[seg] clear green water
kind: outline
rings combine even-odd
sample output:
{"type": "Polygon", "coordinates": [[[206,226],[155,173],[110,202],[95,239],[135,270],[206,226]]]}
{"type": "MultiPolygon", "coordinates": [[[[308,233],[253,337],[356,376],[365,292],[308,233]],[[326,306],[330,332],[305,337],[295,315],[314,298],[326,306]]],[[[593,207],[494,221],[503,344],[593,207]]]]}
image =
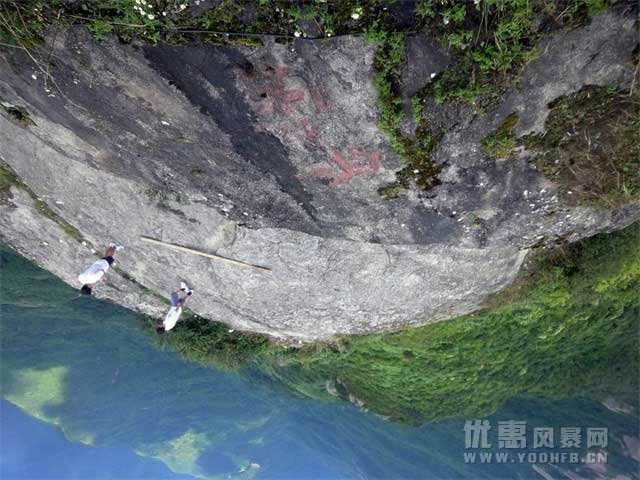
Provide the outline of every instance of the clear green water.
{"type": "MultiPolygon", "coordinates": [[[[170,350],[160,351],[137,317],[122,308],[92,299],[80,298],[73,289],[3,247],[0,251],[2,313],[0,327],[3,410],[1,477],[87,478],[87,470],[92,478],[424,478],[538,478],[532,464],[464,464],[464,419],[452,419],[415,427],[400,426],[360,410],[348,403],[307,400],[239,373],[222,371],[185,362],[170,350]],[[65,435],[53,438],[52,428],[39,423],[57,426],[65,435]],[[52,448],[66,453],[51,456],[52,448]]],[[[621,473],[637,479],[638,463],[631,458],[630,446],[638,435],[638,414],[615,413],[592,400],[576,398],[563,401],[515,398],[489,419],[496,425],[498,420],[526,420],[529,427],[609,427],[608,464],[596,466],[610,478],[621,473]]],[[[539,465],[556,477],[569,470],[594,479],[597,471],[585,464],[539,465]]]]}

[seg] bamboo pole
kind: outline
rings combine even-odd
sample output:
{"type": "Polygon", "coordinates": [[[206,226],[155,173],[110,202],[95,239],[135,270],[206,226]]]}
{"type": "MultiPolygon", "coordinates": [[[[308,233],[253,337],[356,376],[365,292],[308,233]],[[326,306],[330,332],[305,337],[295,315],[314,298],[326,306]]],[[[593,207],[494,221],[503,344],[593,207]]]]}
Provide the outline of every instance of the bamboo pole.
{"type": "Polygon", "coordinates": [[[236,265],[266,271],[271,271],[270,268],[252,264],[218,255],[203,252],[193,249],[170,243],[161,241],[150,237],[142,236],[139,238],[145,242],[163,246],[178,251],[188,253],[213,259],[220,260],[236,265]]]}

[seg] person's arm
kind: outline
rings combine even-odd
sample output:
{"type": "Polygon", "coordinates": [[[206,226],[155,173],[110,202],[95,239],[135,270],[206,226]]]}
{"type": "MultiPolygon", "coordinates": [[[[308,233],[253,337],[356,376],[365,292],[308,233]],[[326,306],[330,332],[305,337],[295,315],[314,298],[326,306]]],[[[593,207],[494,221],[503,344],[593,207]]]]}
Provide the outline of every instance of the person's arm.
{"type": "Polygon", "coordinates": [[[183,298],[183,305],[185,305],[188,299],[192,296],[192,292],[190,291],[186,293],[185,294],[183,298]]]}

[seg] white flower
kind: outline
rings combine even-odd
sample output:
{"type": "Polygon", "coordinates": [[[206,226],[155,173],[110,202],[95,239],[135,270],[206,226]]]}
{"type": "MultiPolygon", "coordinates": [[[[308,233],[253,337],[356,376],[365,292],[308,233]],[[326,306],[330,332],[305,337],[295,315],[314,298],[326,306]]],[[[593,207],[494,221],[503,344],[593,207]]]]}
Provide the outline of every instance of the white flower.
{"type": "Polygon", "coordinates": [[[187,8],[187,4],[181,4],[180,7],[180,11],[181,11],[187,8]]]}
{"type": "Polygon", "coordinates": [[[449,23],[449,19],[447,17],[443,17],[443,21],[444,25],[450,24],[449,23]]]}
{"type": "Polygon", "coordinates": [[[295,31],[294,34],[295,37],[300,37],[302,33],[299,31],[295,31]]]}
{"type": "Polygon", "coordinates": [[[331,37],[333,35],[331,33],[327,33],[327,37],[331,37]]]}
{"type": "Polygon", "coordinates": [[[163,11],[162,14],[163,16],[167,16],[167,12],[165,11],[163,11]]]}
{"type": "Polygon", "coordinates": [[[148,14],[147,16],[149,20],[154,20],[155,18],[156,17],[152,14],[148,14]]]}
{"type": "Polygon", "coordinates": [[[38,80],[36,79],[38,78],[36,73],[34,72],[31,76],[34,80],[38,80]]]}
{"type": "Polygon", "coordinates": [[[356,12],[355,12],[351,14],[351,18],[355,20],[358,20],[360,18],[360,14],[356,12]]]}
{"type": "Polygon", "coordinates": [[[418,174],[419,173],[419,169],[414,169],[413,172],[414,174],[418,174]]]}
{"type": "Polygon", "coordinates": [[[437,74],[434,72],[430,74],[430,78],[433,79],[437,74]]]}

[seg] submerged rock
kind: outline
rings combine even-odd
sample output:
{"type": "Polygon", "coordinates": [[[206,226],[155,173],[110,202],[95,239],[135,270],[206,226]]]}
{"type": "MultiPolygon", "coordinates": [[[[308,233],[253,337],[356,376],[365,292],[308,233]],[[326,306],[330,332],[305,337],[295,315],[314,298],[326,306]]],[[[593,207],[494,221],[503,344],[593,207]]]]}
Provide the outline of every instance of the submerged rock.
{"type": "MultiPolygon", "coordinates": [[[[496,111],[450,123],[433,157],[442,168],[441,184],[428,193],[416,190],[390,201],[376,193],[403,167],[377,125],[376,95],[371,82],[374,50],[363,38],[347,36],[326,41],[297,40],[292,46],[271,42],[257,48],[192,44],[137,47],[110,42],[98,45],[83,29],[71,28],[50,41],[55,66],[47,82],[34,73],[35,66],[21,50],[0,50],[0,154],[4,170],[14,175],[0,198],[1,239],[74,286],[78,274],[110,240],[128,246],[118,257],[118,267],[95,290],[96,294],[143,313],[160,316],[167,306],[153,292],[165,296],[184,278],[198,290],[189,307],[203,317],[228,323],[234,328],[305,341],[419,325],[464,314],[477,308],[485,297],[512,282],[529,248],[561,239],[576,240],[600,231],[618,229],[640,218],[638,203],[618,209],[569,208],[557,202],[556,189],[529,163],[526,153],[504,162],[489,157],[479,148],[483,138],[514,110],[521,114],[520,134],[541,129],[551,100],[589,84],[629,86],[633,73],[631,55],[636,42],[632,18],[610,13],[596,17],[588,27],[554,36],[541,50],[540,56],[524,70],[521,87],[507,92],[496,111]],[[142,235],[271,268],[269,273],[246,269],[141,242],[142,235]],[[8,108],[19,109],[29,122],[5,114],[8,108]]],[[[428,65],[442,65],[445,55],[423,40],[412,45],[412,58],[435,56],[428,65]]],[[[414,65],[408,69],[414,77],[431,73],[414,65]]],[[[413,77],[411,89],[421,81],[413,77]]]]}

